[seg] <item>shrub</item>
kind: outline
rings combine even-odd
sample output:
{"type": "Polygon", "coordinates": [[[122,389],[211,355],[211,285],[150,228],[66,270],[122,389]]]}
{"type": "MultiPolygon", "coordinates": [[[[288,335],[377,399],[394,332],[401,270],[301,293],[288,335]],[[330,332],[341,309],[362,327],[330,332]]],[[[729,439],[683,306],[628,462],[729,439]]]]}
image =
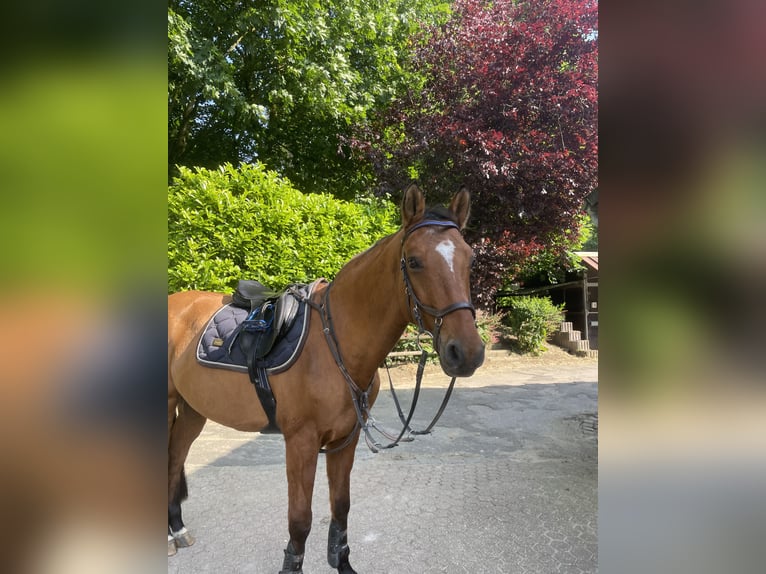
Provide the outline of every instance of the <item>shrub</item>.
{"type": "Polygon", "coordinates": [[[391,202],[377,199],[361,200],[354,203],[338,200],[327,194],[302,194],[287,181],[259,164],[242,164],[238,169],[227,164],[215,170],[183,168],[168,190],[168,292],[193,289],[230,292],[240,278],[256,279],[275,289],[281,289],[293,282],[308,282],[320,277],[332,279],[345,262],[380,238],[397,230],[398,211],[391,202]]]}
{"type": "Polygon", "coordinates": [[[523,352],[530,352],[536,355],[544,349],[543,344],[549,335],[563,319],[564,304],[557,306],[552,303],[549,297],[511,297],[509,303],[507,312],[503,318],[503,323],[508,327],[511,334],[517,338],[519,350],[523,352]]]}
{"type": "Polygon", "coordinates": [[[502,316],[500,313],[494,314],[481,310],[477,310],[476,321],[479,334],[486,347],[489,347],[496,342],[501,332],[502,316]]]}

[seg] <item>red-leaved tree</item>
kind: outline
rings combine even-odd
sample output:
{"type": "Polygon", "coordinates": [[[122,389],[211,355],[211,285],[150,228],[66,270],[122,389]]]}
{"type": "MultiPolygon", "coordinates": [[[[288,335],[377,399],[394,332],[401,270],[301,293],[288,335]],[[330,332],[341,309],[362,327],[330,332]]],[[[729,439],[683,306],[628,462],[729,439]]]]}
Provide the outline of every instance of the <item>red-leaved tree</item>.
{"type": "Polygon", "coordinates": [[[444,201],[463,183],[468,186],[473,195],[471,224],[467,234],[478,254],[475,274],[478,304],[487,307],[501,282],[513,274],[525,257],[554,244],[567,245],[561,238],[577,238],[584,197],[597,187],[597,4],[596,0],[455,0],[452,20],[425,35],[414,64],[425,79],[359,130],[352,145],[372,162],[380,182],[379,193],[395,193],[413,179],[421,184],[433,202],[444,201]]]}

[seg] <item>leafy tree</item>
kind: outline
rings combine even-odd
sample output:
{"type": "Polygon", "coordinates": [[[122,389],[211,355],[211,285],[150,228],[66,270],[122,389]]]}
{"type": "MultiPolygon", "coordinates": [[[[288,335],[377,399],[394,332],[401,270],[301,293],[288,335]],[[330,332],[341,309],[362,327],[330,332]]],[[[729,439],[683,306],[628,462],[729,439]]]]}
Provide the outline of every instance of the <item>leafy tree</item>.
{"type": "Polygon", "coordinates": [[[597,250],[597,240],[596,229],[590,217],[583,214],[578,220],[579,234],[574,240],[569,233],[562,233],[541,250],[533,254],[522,262],[514,274],[514,282],[526,287],[535,287],[565,282],[569,273],[585,268],[580,258],[574,255],[573,251],[584,251],[597,250]]]}
{"type": "Polygon", "coordinates": [[[432,24],[448,15],[448,3],[430,0],[264,0],[253,4],[228,0],[171,0],[168,13],[169,175],[177,175],[177,165],[215,167],[225,162],[236,164],[258,160],[291,180],[302,191],[327,191],[349,197],[371,175],[342,142],[352,126],[364,120],[370,110],[391,100],[404,86],[416,81],[407,65],[413,46],[411,41],[421,22],[432,24]]]}
{"type": "Polygon", "coordinates": [[[416,52],[415,69],[427,77],[425,89],[411,90],[357,131],[353,143],[356,150],[370,161],[379,179],[379,193],[401,188],[410,179],[416,179],[441,202],[460,184],[466,184],[473,193],[472,225],[467,232],[478,254],[476,272],[479,285],[477,300],[489,306],[494,291],[509,274],[518,270],[523,259],[543,249],[563,249],[578,238],[584,198],[597,186],[597,5],[595,0],[455,0],[451,20],[432,29],[416,52]]]}

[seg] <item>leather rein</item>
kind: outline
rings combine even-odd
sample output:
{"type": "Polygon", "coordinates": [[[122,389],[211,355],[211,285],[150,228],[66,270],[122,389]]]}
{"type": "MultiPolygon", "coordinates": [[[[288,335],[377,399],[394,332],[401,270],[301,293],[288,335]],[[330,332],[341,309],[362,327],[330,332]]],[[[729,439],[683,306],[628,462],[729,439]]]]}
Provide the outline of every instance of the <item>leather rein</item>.
{"type": "Polygon", "coordinates": [[[475,319],[475,308],[470,301],[457,302],[441,309],[436,308],[423,304],[415,293],[408,273],[404,248],[407,238],[417,229],[428,226],[461,229],[453,221],[428,219],[420,222],[409,228],[405,233],[401,243],[401,267],[409,306],[418,329],[417,342],[421,355],[418,365],[415,387],[409,412],[405,416],[393,386],[387,363],[386,367],[391,392],[402,426],[398,435],[381,427],[370,413],[369,394],[374,378],[374,373],[365,391],[356,383],[346,369],[337,340],[330,310],[329,297],[332,281],[326,288],[321,305],[308,300],[308,304],[319,312],[328,346],[349,388],[357,420],[353,429],[340,445],[332,448],[320,448],[320,453],[325,454],[336,452],[346,448],[353,440],[359,428],[364,432],[367,445],[373,453],[397,446],[399,442],[409,442],[415,439],[412,435],[429,434],[443,413],[450,399],[456,379],[452,378],[438,411],[428,426],[421,430],[413,430],[410,425],[419,397],[425,366],[429,353],[420,343],[420,338],[424,335],[430,335],[437,355],[440,329],[445,316],[460,309],[469,309],[475,319]],[[423,323],[423,312],[434,317],[434,334],[427,330],[423,323]],[[390,441],[386,444],[380,444],[372,435],[373,429],[390,441]]]}

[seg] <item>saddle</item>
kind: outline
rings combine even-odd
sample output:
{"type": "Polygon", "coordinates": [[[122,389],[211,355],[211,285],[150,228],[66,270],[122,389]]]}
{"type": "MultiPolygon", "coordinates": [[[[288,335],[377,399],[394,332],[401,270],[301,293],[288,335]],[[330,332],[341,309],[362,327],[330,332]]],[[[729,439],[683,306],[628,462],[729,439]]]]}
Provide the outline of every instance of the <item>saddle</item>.
{"type": "Polygon", "coordinates": [[[251,314],[241,323],[239,336],[235,340],[239,342],[240,347],[245,355],[256,362],[264,358],[270,352],[278,338],[287,332],[295,320],[300,304],[290,287],[284,292],[280,293],[272,290],[255,280],[239,280],[237,287],[232,296],[232,305],[249,310],[251,314]]]}

